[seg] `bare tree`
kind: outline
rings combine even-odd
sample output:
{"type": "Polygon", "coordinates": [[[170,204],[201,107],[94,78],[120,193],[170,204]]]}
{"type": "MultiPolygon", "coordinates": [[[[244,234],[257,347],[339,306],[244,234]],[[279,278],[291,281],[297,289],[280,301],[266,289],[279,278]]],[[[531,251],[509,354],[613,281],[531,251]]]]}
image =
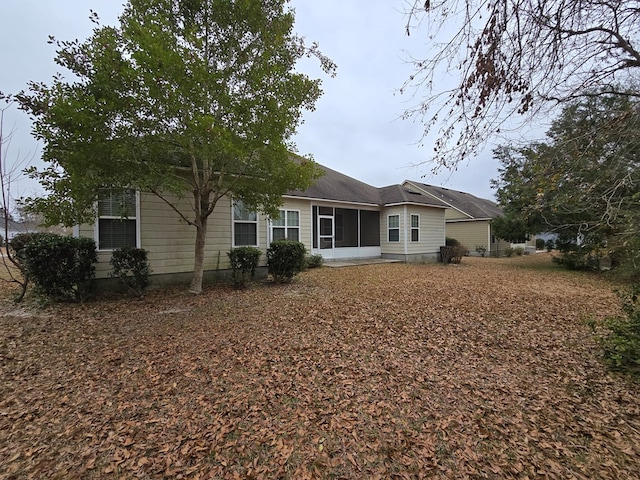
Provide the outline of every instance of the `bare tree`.
{"type": "Polygon", "coordinates": [[[31,157],[17,155],[12,162],[8,157],[9,148],[14,131],[10,130],[6,133],[4,128],[5,112],[14,105],[14,100],[0,91],[0,99],[5,105],[0,108],[0,191],[1,199],[0,210],[2,214],[2,229],[5,246],[4,250],[0,252],[2,259],[2,269],[4,273],[0,278],[4,281],[18,285],[19,292],[16,298],[17,302],[21,301],[26,292],[28,284],[28,278],[24,273],[19,260],[15,258],[12,250],[9,246],[10,224],[13,220],[12,212],[15,206],[13,200],[12,187],[21,175],[23,170],[29,163],[31,157]]]}
{"type": "Polygon", "coordinates": [[[437,167],[456,167],[459,162],[468,160],[503,128],[507,118],[512,126],[514,117],[519,120],[515,125],[522,127],[546,109],[584,95],[588,92],[629,94],[629,86],[635,84],[640,60],[637,44],[640,39],[640,3],[636,0],[443,0],[437,1],[409,0],[406,34],[421,33],[426,28],[430,46],[423,59],[410,59],[416,70],[403,86],[402,91],[413,91],[419,101],[404,113],[406,118],[420,118],[425,125],[424,136],[436,127],[438,135],[434,148],[434,160],[437,167]],[[453,87],[441,84],[453,76],[453,87]],[[625,89],[620,91],[613,85],[623,85],[625,89]]]}

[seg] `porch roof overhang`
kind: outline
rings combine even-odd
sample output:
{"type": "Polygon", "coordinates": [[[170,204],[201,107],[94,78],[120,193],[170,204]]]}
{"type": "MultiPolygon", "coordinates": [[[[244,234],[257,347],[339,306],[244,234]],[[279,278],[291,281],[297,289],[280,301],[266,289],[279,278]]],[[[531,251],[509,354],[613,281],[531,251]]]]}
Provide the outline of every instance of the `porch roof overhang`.
{"type": "Polygon", "coordinates": [[[310,197],[306,196],[296,195],[287,194],[282,196],[285,198],[303,200],[321,203],[331,203],[345,205],[349,205],[355,207],[369,207],[380,211],[380,205],[376,203],[357,202],[318,197],[310,197]]]}

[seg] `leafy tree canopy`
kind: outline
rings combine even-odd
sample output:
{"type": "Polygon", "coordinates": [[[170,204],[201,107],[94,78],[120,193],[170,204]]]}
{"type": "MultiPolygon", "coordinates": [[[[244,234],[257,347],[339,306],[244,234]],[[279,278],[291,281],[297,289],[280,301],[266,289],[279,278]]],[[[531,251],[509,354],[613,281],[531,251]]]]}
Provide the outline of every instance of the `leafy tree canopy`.
{"type": "Polygon", "coordinates": [[[511,243],[523,243],[528,240],[530,236],[528,227],[524,221],[520,216],[511,215],[509,216],[502,216],[495,218],[492,222],[492,231],[495,236],[511,243]]]}
{"type": "Polygon", "coordinates": [[[413,0],[408,12],[407,33],[427,31],[430,47],[424,56],[412,60],[415,70],[402,89],[416,89],[423,100],[406,112],[406,116],[425,119],[425,135],[436,125],[440,126],[438,139],[435,145],[435,161],[437,165],[451,167],[472,157],[491,138],[504,127],[505,120],[518,117],[525,123],[546,107],[569,102],[589,92],[638,96],[637,92],[621,90],[612,85],[631,85],[637,81],[637,73],[640,66],[640,52],[637,47],[640,42],[640,9],[636,0],[426,0],[413,0]]]}
{"type": "Polygon", "coordinates": [[[320,82],[295,71],[296,62],[303,56],[315,55],[330,74],[336,67],[313,46],[307,47],[301,38],[292,33],[294,15],[283,0],[130,0],[125,7],[118,27],[100,26],[94,13],[96,28],[87,41],[53,41],[58,47],[56,62],[70,73],[69,79],[57,74],[50,85],[32,82],[28,92],[17,95],[22,107],[33,115],[35,135],[44,143],[43,159],[50,164],[45,170],[29,172],[50,192],[49,198],[32,201],[32,206],[44,212],[51,223],[73,224],[93,219],[93,206],[99,188],[126,186],[158,194],[185,222],[197,228],[196,263],[203,252],[207,221],[219,199],[227,194],[272,214],[280,203],[282,193],[295,188],[306,188],[319,173],[315,163],[290,156],[290,140],[301,120],[302,110],[312,110],[321,93],[320,82]],[[190,197],[190,210],[178,209],[171,194],[190,197]]]}
{"type": "Polygon", "coordinates": [[[499,179],[493,181],[499,202],[508,217],[521,219],[530,233],[554,231],[566,238],[583,238],[583,243],[636,255],[640,233],[640,102],[632,96],[605,94],[584,97],[567,105],[560,116],[554,121],[545,141],[518,148],[500,147],[494,152],[501,165],[499,179]]]}

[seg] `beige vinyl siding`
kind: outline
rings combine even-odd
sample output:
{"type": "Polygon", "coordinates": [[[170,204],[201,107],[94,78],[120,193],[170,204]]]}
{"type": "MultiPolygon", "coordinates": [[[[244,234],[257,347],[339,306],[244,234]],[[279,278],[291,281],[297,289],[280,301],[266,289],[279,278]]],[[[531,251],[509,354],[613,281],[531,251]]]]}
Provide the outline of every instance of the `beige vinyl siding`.
{"type": "MultiPolygon", "coordinates": [[[[111,256],[110,252],[98,252],[98,263],[95,265],[96,269],[96,278],[104,278],[108,277],[108,273],[111,268],[109,262],[111,256]]],[[[98,243],[95,235],[96,231],[96,228],[94,224],[83,224],[78,227],[78,237],[85,237],[93,239],[98,243]]]]}
{"type": "Polygon", "coordinates": [[[457,222],[448,222],[446,225],[446,236],[456,239],[471,252],[475,252],[476,246],[483,246],[489,249],[489,244],[490,240],[489,233],[489,222],[485,220],[479,221],[457,222]]]}
{"type": "MultiPolygon", "coordinates": [[[[406,233],[408,236],[407,249],[407,253],[411,255],[414,254],[435,253],[439,252],[439,247],[444,245],[445,237],[445,225],[442,213],[442,209],[428,208],[413,206],[407,206],[407,228],[406,233]],[[410,232],[410,223],[412,214],[418,214],[420,219],[419,228],[419,242],[412,242],[410,232]]],[[[401,230],[401,236],[403,235],[401,230]]]]}
{"type": "Polygon", "coordinates": [[[396,254],[401,255],[405,254],[405,238],[406,232],[405,228],[407,219],[405,219],[405,210],[403,206],[384,208],[380,214],[381,236],[381,253],[396,254]],[[399,242],[388,242],[388,217],[392,215],[399,215],[399,242]]]}
{"type": "Polygon", "coordinates": [[[468,219],[471,218],[467,215],[463,213],[458,210],[451,208],[447,208],[445,212],[445,219],[446,221],[453,220],[468,219]]]}
{"type": "MultiPolygon", "coordinates": [[[[140,198],[140,247],[146,249],[152,274],[162,274],[188,272],[193,272],[196,227],[189,225],[174,211],[155,195],[141,193],[140,198]]],[[[220,200],[208,220],[208,224],[205,251],[205,270],[228,269],[228,258],[227,253],[232,247],[232,223],[231,200],[225,197],[220,200]]],[[[111,256],[110,252],[99,252],[99,261],[96,267],[96,278],[106,278],[110,269],[109,261],[111,256]]],[[[258,225],[258,247],[265,251],[267,240],[265,216],[259,216],[258,225]]],[[[80,225],[79,235],[95,239],[95,225],[80,225]]],[[[185,212],[191,211],[188,197],[178,200],[178,207],[185,212]]],[[[264,255],[261,264],[265,262],[264,255]]]]}
{"type": "MultiPolygon", "coordinates": [[[[149,261],[153,274],[163,274],[193,271],[196,228],[187,224],[183,219],[155,195],[141,195],[141,203],[140,207],[141,215],[140,225],[141,233],[141,247],[147,250],[149,261]]],[[[208,219],[204,270],[214,270],[228,267],[228,253],[232,245],[231,222],[232,224],[231,202],[228,198],[222,198],[208,219]]],[[[191,211],[189,198],[185,198],[178,201],[179,209],[185,213],[191,211]]]]}
{"type": "Polygon", "coordinates": [[[312,242],[312,218],[311,203],[307,200],[289,199],[285,198],[283,204],[280,208],[282,210],[292,210],[300,212],[300,232],[299,241],[303,243],[308,252],[311,252],[313,243],[312,242]]]}

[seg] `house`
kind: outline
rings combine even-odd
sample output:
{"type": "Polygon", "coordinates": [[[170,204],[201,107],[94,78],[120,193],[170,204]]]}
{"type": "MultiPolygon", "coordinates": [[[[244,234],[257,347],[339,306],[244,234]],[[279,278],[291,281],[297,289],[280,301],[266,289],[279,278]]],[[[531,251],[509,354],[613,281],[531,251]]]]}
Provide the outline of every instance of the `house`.
{"type": "Polygon", "coordinates": [[[3,237],[6,235],[6,240],[10,240],[18,234],[27,233],[35,231],[35,225],[29,224],[25,222],[18,222],[12,219],[13,218],[6,219],[6,225],[5,224],[5,219],[0,217],[0,221],[2,222],[2,229],[0,233],[3,237]],[[5,225],[7,230],[5,232],[5,225]]]}
{"type": "Polygon", "coordinates": [[[497,256],[507,248],[510,244],[495,237],[492,232],[491,221],[495,218],[503,214],[501,208],[492,201],[480,198],[468,193],[411,181],[405,181],[402,186],[409,190],[419,192],[445,203],[448,207],[445,213],[446,229],[446,236],[457,240],[469,250],[470,254],[478,254],[482,249],[486,249],[486,255],[497,256]]]}
{"type": "Polygon", "coordinates": [[[0,218],[0,222],[2,222],[2,227],[0,230],[0,236],[4,237],[6,233],[6,239],[10,241],[12,239],[17,235],[21,234],[39,232],[47,232],[65,234],[69,233],[64,228],[56,226],[46,228],[41,226],[39,221],[35,219],[28,219],[20,221],[17,221],[11,218],[6,221],[6,226],[4,218],[0,218]]]}
{"type": "MultiPolygon", "coordinates": [[[[306,191],[293,191],[284,196],[279,219],[270,219],[226,198],[221,199],[209,219],[205,258],[206,277],[214,278],[229,268],[227,252],[238,246],[256,246],[265,252],[271,241],[286,238],[302,242],[310,253],[322,255],[328,261],[341,259],[383,258],[422,262],[439,260],[439,247],[445,242],[445,212],[450,206],[431,195],[400,185],[377,188],[320,165],[325,174],[306,191]]],[[[195,229],[179,219],[178,215],[156,196],[148,193],[125,190],[104,195],[99,199],[96,223],[77,226],[73,234],[94,238],[98,246],[99,262],[96,267],[96,278],[108,278],[110,253],[113,249],[126,245],[144,248],[147,252],[154,283],[189,281],[194,263],[195,229]]],[[[186,198],[178,200],[188,209],[186,198]]]]}

